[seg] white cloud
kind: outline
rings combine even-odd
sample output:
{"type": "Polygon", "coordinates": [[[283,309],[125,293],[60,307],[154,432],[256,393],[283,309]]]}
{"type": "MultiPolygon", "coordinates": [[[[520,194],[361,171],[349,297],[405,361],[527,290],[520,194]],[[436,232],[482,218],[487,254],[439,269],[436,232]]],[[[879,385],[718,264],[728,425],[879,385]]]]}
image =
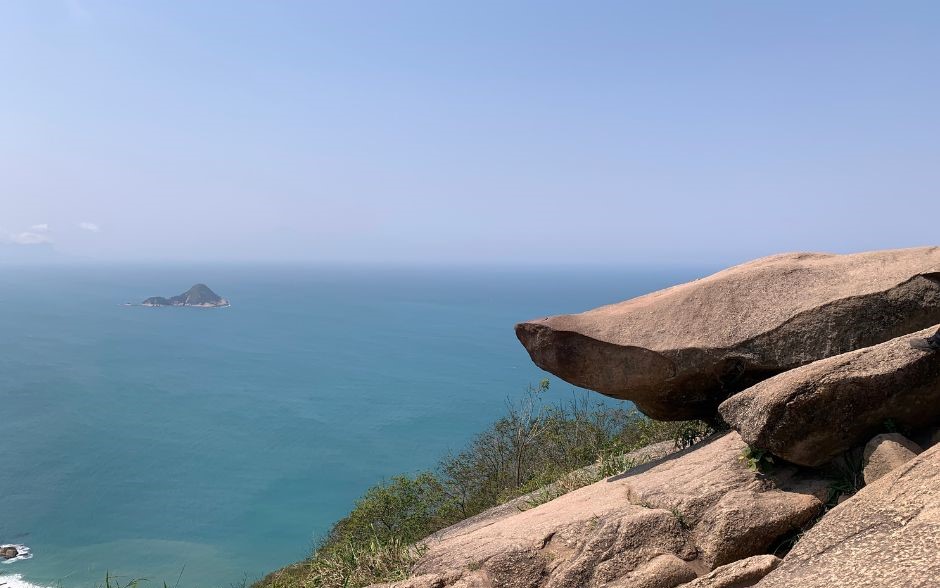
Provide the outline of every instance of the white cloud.
{"type": "Polygon", "coordinates": [[[81,229],[95,233],[100,232],[100,227],[96,223],[88,222],[82,222],[78,225],[81,229]]]}
{"type": "Polygon", "coordinates": [[[31,225],[30,230],[36,232],[48,232],[50,229],[48,223],[43,223],[39,224],[31,225]]]}
{"type": "Polygon", "coordinates": [[[32,245],[51,242],[49,236],[39,232],[25,231],[19,233],[11,234],[9,238],[11,242],[22,245],[32,245]]]}

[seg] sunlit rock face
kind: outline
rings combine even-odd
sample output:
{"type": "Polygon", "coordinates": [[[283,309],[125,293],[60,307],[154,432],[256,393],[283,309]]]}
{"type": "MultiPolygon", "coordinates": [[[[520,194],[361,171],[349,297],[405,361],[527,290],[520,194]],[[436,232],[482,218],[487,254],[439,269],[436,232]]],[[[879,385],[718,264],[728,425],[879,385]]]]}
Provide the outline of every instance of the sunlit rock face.
{"type": "Polygon", "coordinates": [[[739,265],[707,277],[636,298],[573,315],[560,315],[519,323],[515,332],[536,365],[575,385],[634,402],[646,415],[667,420],[715,417],[718,404],[738,391],[776,374],[827,357],[874,345],[940,322],[940,248],[930,247],[841,255],[814,253],[781,254],[739,265]]]}

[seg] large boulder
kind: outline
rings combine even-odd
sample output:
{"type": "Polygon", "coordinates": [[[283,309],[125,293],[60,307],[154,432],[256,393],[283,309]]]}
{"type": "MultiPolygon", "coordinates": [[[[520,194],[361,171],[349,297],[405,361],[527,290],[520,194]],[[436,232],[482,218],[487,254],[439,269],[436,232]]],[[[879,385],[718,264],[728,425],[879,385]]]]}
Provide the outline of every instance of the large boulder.
{"type": "Polygon", "coordinates": [[[896,468],[906,463],[923,451],[916,443],[897,433],[889,433],[876,436],[866,444],[863,455],[863,476],[866,484],[870,484],[896,468]]]}
{"type": "Polygon", "coordinates": [[[894,339],[881,344],[818,361],[773,377],[731,397],[719,406],[720,414],[749,444],[800,465],[817,466],[852,447],[860,445],[892,424],[901,428],[915,430],[940,421],[940,353],[911,349],[909,341],[932,334],[936,326],[919,332],[894,339]]]}
{"type": "Polygon", "coordinates": [[[810,253],[783,254],[756,260],[695,281],[578,314],[554,316],[517,324],[516,334],[538,366],[575,385],[634,402],[645,413],[657,419],[676,420],[714,416],[715,407],[729,395],[774,374],[830,356],[869,346],[940,322],[940,248],[931,247],[841,255],[810,253]]]}
{"type": "Polygon", "coordinates": [[[748,468],[742,456],[746,446],[738,434],[732,432],[682,455],[681,459],[666,459],[654,467],[626,478],[626,491],[631,503],[667,510],[677,517],[689,533],[696,547],[698,561],[709,569],[763,552],[777,539],[798,528],[820,510],[827,493],[828,481],[805,476],[792,467],[777,468],[771,475],[759,473],[748,468]]]}
{"type": "Polygon", "coordinates": [[[738,459],[745,446],[736,433],[730,433],[696,447],[666,457],[580,489],[528,510],[485,517],[429,537],[426,551],[413,570],[415,577],[396,586],[414,588],[473,587],[559,588],[573,586],[629,586],[633,588],[673,588],[726,563],[765,552],[773,543],[818,515],[826,489],[824,481],[799,478],[793,469],[781,468],[770,477],[751,471],[738,459]]]}
{"type": "Polygon", "coordinates": [[[932,588],[937,586],[940,573],[940,447],[934,447],[915,458],[909,463],[887,474],[826,514],[817,524],[803,535],[778,568],[763,578],[756,586],[760,588],[828,588],[841,587],[864,588],[932,588]]]}

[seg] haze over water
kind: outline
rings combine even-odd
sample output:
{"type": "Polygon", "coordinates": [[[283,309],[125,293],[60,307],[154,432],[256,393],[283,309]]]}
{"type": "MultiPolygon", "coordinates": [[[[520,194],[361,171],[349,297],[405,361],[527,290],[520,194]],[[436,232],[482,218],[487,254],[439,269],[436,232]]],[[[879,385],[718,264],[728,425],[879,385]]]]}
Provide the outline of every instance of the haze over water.
{"type": "MultiPolygon", "coordinates": [[[[512,332],[514,322],[551,313],[580,311],[704,275],[712,269],[472,269],[312,266],[91,266],[3,267],[0,276],[0,413],[4,450],[0,452],[0,541],[30,545],[34,558],[0,567],[0,584],[16,573],[31,584],[86,587],[102,583],[106,572],[173,584],[182,570],[181,586],[224,586],[260,575],[306,556],[314,538],[345,514],[362,490],[388,476],[432,467],[448,450],[457,450],[503,412],[505,400],[545,376],[530,360],[512,332]],[[177,294],[200,281],[232,301],[232,308],[214,309],[125,307],[148,296],[177,294]]],[[[552,400],[569,398],[573,387],[553,379],[552,400]]]]}

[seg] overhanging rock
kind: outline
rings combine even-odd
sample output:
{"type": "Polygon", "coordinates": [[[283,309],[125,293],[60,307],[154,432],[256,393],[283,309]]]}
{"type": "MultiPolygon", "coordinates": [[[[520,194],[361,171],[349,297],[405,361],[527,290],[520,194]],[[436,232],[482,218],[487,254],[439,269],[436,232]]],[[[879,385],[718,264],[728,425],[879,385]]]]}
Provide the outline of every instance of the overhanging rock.
{"type": "Polygon", "coordinates": [[[842,255],[811,253],[783,254],[751,261],[704,278],[623,302],[572,315],[559,315],[517,324],[517,336],[538,366],[573,384],[617,398],[633,401],[643,412],[655,418],[670,420],[713,417],[719,404],[730,395],[768,377],[817,360],[879,343],[940,322],[940,248],[930,247],[842,255]]]}

